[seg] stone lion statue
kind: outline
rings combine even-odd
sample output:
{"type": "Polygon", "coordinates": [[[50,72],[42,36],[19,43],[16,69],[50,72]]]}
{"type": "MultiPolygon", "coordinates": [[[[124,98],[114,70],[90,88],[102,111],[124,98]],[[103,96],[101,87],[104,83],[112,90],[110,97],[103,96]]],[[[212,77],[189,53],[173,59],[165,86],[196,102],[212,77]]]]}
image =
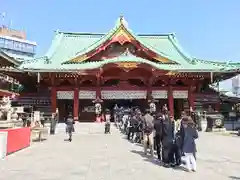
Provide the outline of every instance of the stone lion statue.
{"type": "Polygon", "coordinates": [[[11,111],[11,101],[9,97],[5,97],[5,95],[0,102],[0,120],[7,120],[8,113],[11,111]]]}

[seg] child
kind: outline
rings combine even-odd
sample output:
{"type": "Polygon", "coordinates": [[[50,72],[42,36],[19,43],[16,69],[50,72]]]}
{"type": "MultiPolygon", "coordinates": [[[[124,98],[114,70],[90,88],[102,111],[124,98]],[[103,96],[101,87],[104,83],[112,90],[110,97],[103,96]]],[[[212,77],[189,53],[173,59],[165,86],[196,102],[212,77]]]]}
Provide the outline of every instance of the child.
{"type": "Polygon", "coordinates": [[[194,156],[194,155],[196,152],[196,148],[195,139],[199,138],[198,137],[198,134],[196,129],[194,125],[194,123],[191,117],[188,117],[187,121],[184,121],[183,123],[184,131],[183,148],[183,152],[185,156],[186,166],[188,171],[190,172],[191,170],[195,172],[196,170],[196,160],[194,156]]]}

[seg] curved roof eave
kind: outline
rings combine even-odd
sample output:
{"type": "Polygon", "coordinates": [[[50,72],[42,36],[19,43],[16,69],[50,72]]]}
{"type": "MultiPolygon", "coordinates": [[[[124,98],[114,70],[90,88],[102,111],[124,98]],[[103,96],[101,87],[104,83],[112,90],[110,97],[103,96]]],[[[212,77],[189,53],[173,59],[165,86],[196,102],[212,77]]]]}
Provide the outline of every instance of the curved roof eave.
{"type": "Polygon", "coordinates": [[[11,57],[3,51],[0,49],[0,56],[4,59],[5,59],[11,63],[16,66],[18,66],[22,63],[20,62],[14,58],[12,57],[11,57]]]}
{"type": "Polygon", "coordinates": [[[47,58],[51,59],[51,58],[57,50],[57,49],[60,44],[63,37],[63,33],[58,31],[55,31],[55,34],[50,46],[45,55],[47,58]]]}
{"type": "Polygon", "coordinates": [[[167,64],[159,64],[140,58],[136,58],[129,60],[130,59],[125,59],[111,58],[113,59],[108,59],[108,60],[91,62],[79,64],[68,64],[58,65],[60,66],[55,68],[53,64],[45,64],[45,66],[39,66],[44,68],[35,68],[38,66],[34,66],[34,68],[31,68],[31,66],[26,67],[23,69],[27,71],[46,72],[55,72],[59,71],[64,72],[69,72],[73,71],[74,72],[80,70],[88,70],[100,68],[105,65],[111,63],[122,63],[126,62],[144,63],[149,65],[153,67],[154,68],[161,70],[165,70],[181,72],[193,72],[191,73],[200,72],[222,72],[222,70],[220,69],[211,68],[207,69],[200,69],[202,68],[197,69],[194,65],[189,65],[191,66],[187,67],[177,64],[171,64],[173,65],[167,64]]]}
{"type": "Polygon", "coordinates": [[[183,49],[176,37],[175,34],[174,35],[173,33],[168,36],[168,37],[170,41],[175,48],[182,57],[190,63],[193,64],[193,58],[183,50],[183,49]]]}

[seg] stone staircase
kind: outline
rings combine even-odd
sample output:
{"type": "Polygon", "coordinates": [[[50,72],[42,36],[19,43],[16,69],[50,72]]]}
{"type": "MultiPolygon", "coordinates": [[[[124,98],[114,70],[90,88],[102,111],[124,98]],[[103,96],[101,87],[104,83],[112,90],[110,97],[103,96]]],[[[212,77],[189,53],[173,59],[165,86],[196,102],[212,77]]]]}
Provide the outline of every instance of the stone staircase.
{"type": "Polygon", "coordinates": [[[48,92],[41,93],[43,92],[39,93],[24,93],[20,94],[19,98],[15,100],[17,104],[21,106],[28,107],[30,106],[34,108],[34,110],[39,111],[44,113],[44,118],[50,118],[51,116],[51,104],[50,93],[48,92]]]}

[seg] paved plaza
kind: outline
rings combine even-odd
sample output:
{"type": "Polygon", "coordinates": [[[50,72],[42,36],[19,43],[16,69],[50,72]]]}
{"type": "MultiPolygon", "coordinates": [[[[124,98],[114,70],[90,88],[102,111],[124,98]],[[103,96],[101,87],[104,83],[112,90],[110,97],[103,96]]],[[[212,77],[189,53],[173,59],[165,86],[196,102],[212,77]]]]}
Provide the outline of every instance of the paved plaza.
{"type": "Polygon", "coordinates": [[[144,157],[142,153],[142,147],[138,145],[129,142],[114,128],[112,128],[112,134],[108,135],[103,134],[103,124],[76,124],[76,132],[72,143],[65,141],[66,137],[64,130],[64,124],[59,124],[57,135],[49,137],[47,141],[33,143],[31,147],[11,155],[5,160],[0,161],[0,180],[7,180],[11,179],[18,180],[67,180],[65,179],[74,180],[144,180],[148,179],[153,180],[208,180],[223,180],[240,179],[240,138],[206,133],[201,133],[200,138],[197,142],[198,147],[197,162],[198,168],[196,173],[188,173],[180,169],[167,169],[160,166],[153,160],[148,157],[144,157]]]}

